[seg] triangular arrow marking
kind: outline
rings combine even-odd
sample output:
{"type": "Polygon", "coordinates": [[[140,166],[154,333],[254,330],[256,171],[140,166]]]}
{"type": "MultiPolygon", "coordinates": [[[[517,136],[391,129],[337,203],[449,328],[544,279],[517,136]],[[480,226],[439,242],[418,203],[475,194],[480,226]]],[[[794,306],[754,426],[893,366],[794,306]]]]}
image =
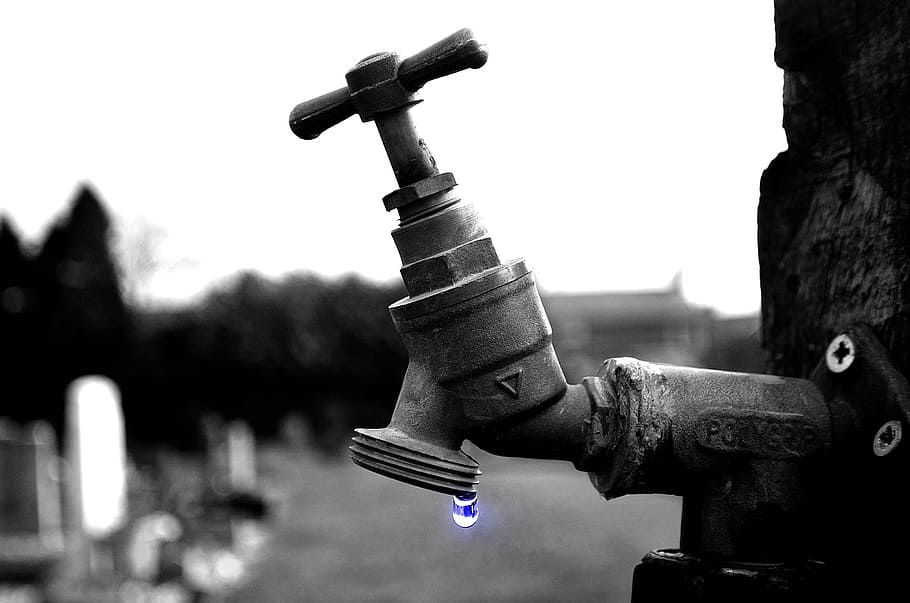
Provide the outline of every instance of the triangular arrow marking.
{"type": "Polygon", "coordinates": [[[522,369],[518,368],[517,370],[502,376],[497,377],[496,381],[498,386],[505,390],[508,394],[514,398],[519,399],[522,376],[522,369]]]}

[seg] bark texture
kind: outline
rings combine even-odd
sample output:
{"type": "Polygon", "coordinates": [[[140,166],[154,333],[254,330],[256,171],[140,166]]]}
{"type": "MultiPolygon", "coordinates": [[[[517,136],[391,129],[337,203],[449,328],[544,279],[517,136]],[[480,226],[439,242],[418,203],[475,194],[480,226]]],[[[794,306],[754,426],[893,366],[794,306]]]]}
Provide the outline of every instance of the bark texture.
{"type": "Polygon", "coordinates": [[[772,373],[806,377],[819,360],[829,339],[841,328],[857,321],[872,325],[904,375],[910,374],[910,263],[910,3],[879,0],[775,0],[776,62],[784,71],[784,124],[789,148],[772,161],[762,177],[758,224],[762,296],[763,340],[772,373]]]}
{"type": "MultiPolygon", "coordinates": [[[[910,132],[910,2],[875,0],[775,0],[776,62],[784,71],[784,124],[789,148],[774,159],[762,176],[758,226],[762,294],[763,344],[769,355],[769,369],[776,374],[806,377],[822,357],[827,343],[841,329],[855,322],[869,323],[890,352],[897,370],[910,376],[910,132]]],[[[817,551],[833,569],[837,589],[849,600],[872,596],[886,600],[907,600],[904,575],[910,562],[908,508],[907,449],[900,449],[887,463],[871,460],[871,438],[868,450],[838,462],[829,481],[833,488],[817,508],[822,528],[817,551]]]]}

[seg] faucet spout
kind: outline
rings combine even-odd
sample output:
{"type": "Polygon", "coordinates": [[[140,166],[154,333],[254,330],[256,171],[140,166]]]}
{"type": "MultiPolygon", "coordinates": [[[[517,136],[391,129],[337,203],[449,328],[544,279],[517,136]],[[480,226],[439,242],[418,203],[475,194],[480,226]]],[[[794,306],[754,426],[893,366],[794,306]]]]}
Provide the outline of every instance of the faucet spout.
{"type": "Polygon", "coordinates": [[[477,462],[459,449],[466,438],[495,453],[554,458],[571,458],[564,446],[576,446],[577,436],[558,443],[562,432],[581,432],[586,406],[574,389],[568,387],[551,342],[551,331],[531,273],[520,260],[484,270],[452,286],[402,300],[391,307],[392,316],[409,353],[410,362],[390,424],[382,430],[358,430],[351,450],[356,464],[404,482],[445,493],[457,494],[474,491],[480,472],[477,462]],[[537,434],[537,444],[525,435],[537,434]]]}

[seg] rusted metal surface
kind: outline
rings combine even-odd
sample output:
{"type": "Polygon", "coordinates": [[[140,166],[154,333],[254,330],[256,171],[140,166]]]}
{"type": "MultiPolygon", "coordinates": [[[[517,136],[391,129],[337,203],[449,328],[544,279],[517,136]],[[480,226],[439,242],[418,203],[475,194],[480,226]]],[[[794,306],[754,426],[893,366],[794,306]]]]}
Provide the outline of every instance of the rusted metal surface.
{"type": "Polygon", "coordinates": [[[601,420],[620,426],[624,437],[616,439],[609,472],[592,472],[592,479],[600,492],[608,498],[658,487],[681,494],[688,473],[701,473],[719,467],[725,470],[732,459],[757,459],[800,460],[822,451],[830,438],[827,406],[819,391],[809,381],[765,375],[746,374],[652,364],[629,358],[609,359],[597,373],[597,378],[604,380],[604,389],[612,399],[605,407],[608,414],[601,420]],[[672,469],[671,476],[665,477],[668,468],[672,469]]]}
{"type": "Polygon", "coordinates": [[[681,541],[682,550],[747,561],[780,560],[791,555],[804,555],[809,538],[808,515],[812,513],[801,474],[806,466],[822,456],[831,438],[826,402],[813,383],[803,380],[650,364],[629,358],[608,360],[597,374],[609,399],[605,423],[611,423],[613,449],[602,451],[600,461],[589,459],[591,481],[606,499],[628,494],[658,492],[680,495],[684,498],[681,541]]]}

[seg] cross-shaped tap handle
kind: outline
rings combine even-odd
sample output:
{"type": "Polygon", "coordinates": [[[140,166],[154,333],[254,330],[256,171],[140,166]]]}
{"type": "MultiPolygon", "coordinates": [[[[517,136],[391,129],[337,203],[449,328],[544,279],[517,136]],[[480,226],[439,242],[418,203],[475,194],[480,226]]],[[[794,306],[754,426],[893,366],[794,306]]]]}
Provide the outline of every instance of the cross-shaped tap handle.
{"type": "Polygon", "coordinates": [[[357,113],[364,122],[373,120],[375,115],[419,102],[414,93],[429,81],[470,68],[479,68],[485,64],[488,56],[485,46],[476,40],[469,29],[462,29],[401,62],[397,54],[389,52],[378,53],[362,60],[346,74],[347,86],[299,104],[292,110],[289,120],[291,129],[298,137],[308,140],[314,139],[327,129],[357,113]]]}

